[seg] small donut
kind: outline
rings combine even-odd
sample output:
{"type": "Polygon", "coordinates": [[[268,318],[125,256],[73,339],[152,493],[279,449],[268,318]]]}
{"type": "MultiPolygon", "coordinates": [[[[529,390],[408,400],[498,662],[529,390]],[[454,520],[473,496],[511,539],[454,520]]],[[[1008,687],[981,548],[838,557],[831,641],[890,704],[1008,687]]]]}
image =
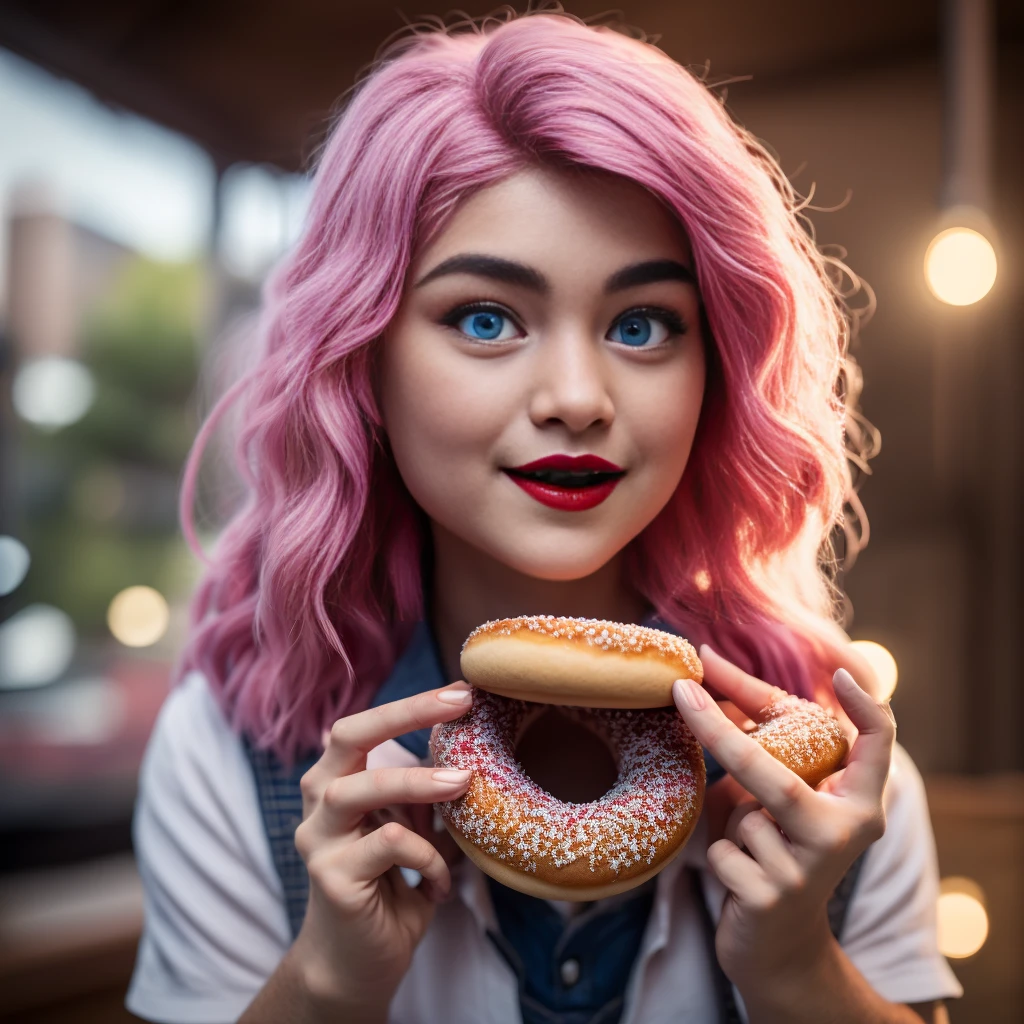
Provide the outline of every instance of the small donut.
{"type": "Polygon", "coordinates": [[[435,766],[473,771],[468,792],[458,799],[437,805],[451,834],[470,859],[499,882],[535,897],[564,900],[596,900],[632,888],[656,874],[683,848],[701,812],[706,772],[700,746],[676,710],[636,710],[564,708],[562,712],[606,741],[619,770],[616,782],[603,797],[588,803],[562,803],[525,775],[515,756],[516,745],[530,723],[546,709],[541,705],[474,690],[474,706],[461,718],[434,727],[429,745],[435,766]]]}
{"type": "Polygon", "coordinates": [[[760,722],[748,735],[813,788],[837,770],[848,750],[848,742],[839,724],[833,715],[815,702],[788,695],[774,702],[763,710],[758,717],[760,722]]]}
{"type": "Polygon", "coordinates": [[[691,644],[683,638],[652,628],[603,620],[565,618],[548,615],[503,619],[484,623],[470,634],[461,651],[461,669],[467,682],[506,697],[549,704],[634,709],[672,706],[672,683],[680,677],[703,681],[702,665],[691,644]]]}

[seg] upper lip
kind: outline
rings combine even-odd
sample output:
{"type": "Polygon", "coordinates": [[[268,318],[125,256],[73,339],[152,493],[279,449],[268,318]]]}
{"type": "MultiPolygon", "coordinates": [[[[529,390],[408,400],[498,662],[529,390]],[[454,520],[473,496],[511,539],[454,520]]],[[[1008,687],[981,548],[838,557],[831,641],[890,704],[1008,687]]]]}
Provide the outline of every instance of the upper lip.
{"type": "Polygon", "coordinates": [[[592,454],[576,455],[556,454],[544,457],[519,466],[509,467],[510,471],[524,473],[546,470],[556,470],[577,472],[624,473],[624,468],[592,454]]]}

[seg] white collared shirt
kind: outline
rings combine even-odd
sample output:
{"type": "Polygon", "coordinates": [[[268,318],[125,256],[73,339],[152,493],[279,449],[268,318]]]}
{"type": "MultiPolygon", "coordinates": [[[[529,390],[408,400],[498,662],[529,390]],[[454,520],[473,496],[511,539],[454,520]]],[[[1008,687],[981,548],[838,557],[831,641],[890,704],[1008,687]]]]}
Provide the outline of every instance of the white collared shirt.
{"type": "MultiPolygon", "coordinates": [[[[168,1024],[226,1024],[236,1020],[273,972],[292,942],[282,886],[273,863],[248,759],[200,674],[194,672],[170,695],[160,715],[143,764],[134,830],[135,848],[145,892],[146,920],[126,1007],[143,1019],[168,1024]]],[[[897,746],[885,795],[888,830],[870,851],[852,897],[841,944],[853,963],[882,996],[894,1002],[914,1003],[959,996],[963,990],[936,946],[937,864],[921,777],[906,752],[897,746]]],[[[485,878],[473,864],[464,859],[453,872],[455,898],[440,905],[391,1004],[389,1024],[518,1024],[520,1017],[516,977],[485,932],[496,929],[485,878]]],[[[708,938],[689,881],[689,871],[699,871],[711,914],[717,921],[726,893],[706,865],[703,823],[699,824],[682,854],[657,876],[653,908],[627,992],[622,1024],[708,1024],[719,1019],[708,938]]],[[[393,742],[376,756],[391,763],[413,756],[393,742]]]]}

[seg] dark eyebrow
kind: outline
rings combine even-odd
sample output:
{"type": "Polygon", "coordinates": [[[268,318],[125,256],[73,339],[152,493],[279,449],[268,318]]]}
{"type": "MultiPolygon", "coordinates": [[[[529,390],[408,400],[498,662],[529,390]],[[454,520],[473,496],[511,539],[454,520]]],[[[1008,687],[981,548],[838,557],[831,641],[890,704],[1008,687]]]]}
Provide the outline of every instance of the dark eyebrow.
{"type": "Polygon", "coordinates": [[[696,285],[697,281],[693,270],[678,261],[667,259],[658,259],[630,265],[616,272],[609,277],[605,285],[605,292],[611,293],[646,284],[669,280],[674,280],[696,285]]]}
{"type": "Polygon", "coordinates": [[[515,285],[543,294],[550,292],[550,286],[546,278],[536,270],[523,264],[502,258],[478,254],[460,254],[445,260],[430,271],[415,284],[416,289],[442,276],[453,274],[468,274],[515,285]]]}
{"type": "MultiPolygon", "coordinates": [[[[524,264],[502,258],[480,254],[459,254],[443,261],[422,277],[414,286],[418,288],[443,276],[455,274],[468,274],[523,287],[541,294],[547,294],[550,290],[549,282],[540,272],[524,264]]],[[[692,270],[678,261],[669,259],[657,259],[634,264],[621,269],[610,276],[604,285],[607,294],[646,284],[669,280],[674,280],[696,285],[696,277],[692,270]]]]}

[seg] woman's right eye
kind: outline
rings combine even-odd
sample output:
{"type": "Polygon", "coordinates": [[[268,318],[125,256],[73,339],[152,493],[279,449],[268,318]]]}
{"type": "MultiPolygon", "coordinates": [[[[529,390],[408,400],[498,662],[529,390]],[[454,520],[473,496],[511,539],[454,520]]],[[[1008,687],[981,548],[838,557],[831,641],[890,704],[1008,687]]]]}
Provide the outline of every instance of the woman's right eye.
{"type": "Polygon", "coordinates": [[[496,309],[478,309],[455,315],[450,321],[461,333],[472,339],[489,342],[510,340],[518,336],[517,327],[508,315],[496,309]]]}

